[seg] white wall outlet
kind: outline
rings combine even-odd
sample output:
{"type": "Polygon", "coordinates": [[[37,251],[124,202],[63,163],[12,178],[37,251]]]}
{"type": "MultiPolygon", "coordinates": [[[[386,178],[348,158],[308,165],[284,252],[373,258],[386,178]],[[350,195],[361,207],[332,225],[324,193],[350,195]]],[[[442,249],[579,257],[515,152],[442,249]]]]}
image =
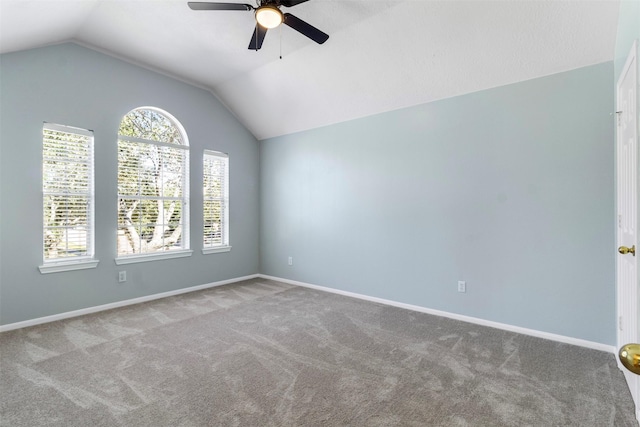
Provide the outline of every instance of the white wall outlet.
{"type": "Polygon", "coordinates": [[[293,259],[290,255],[288,258],[288,265],[291,266],[293,265],[293,259]]]}
{"type": "Polygon", "coordinates": [[[127,278],[126,275],[126,271],[119,271],[118,276],[118,281],[122,283],[122,282],[126,282],[127,278]]]}
{"type": "Polygon", "coordinates": [[[465,293],[466,291],[466,281],[458,281],[458,292],[465,293]]]}

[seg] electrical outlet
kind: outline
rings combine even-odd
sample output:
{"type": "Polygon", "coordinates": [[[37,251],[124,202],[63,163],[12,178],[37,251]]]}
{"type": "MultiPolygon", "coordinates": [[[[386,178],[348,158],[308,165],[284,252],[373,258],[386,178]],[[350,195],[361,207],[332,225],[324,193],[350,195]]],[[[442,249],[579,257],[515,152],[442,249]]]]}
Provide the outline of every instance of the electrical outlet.
{"type": "Polygon", "coordinates": [[[126,275],[126,271],[120,271],[118,274],[118,281],[122,283],[122,282],[126,282],[127,278],[126,275]]]}
{"type": "Polygon", "coordinates": [[[464,281],[458,281],[458,292],[465,293],[466,291],[466,282],[464,281]]]}
{"type": "Polygon", "coordinates": [[[290,255],[288,258],[288,265],[291,266],[293,265],[293,259],[290,255]]]}

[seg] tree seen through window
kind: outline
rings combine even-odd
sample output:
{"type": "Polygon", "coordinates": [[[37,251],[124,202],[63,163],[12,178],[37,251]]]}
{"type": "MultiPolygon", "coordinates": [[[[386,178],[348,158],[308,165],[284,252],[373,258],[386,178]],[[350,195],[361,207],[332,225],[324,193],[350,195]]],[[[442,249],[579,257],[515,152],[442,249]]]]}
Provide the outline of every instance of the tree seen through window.
{"type": "Polygon", "coordinates": [[[186,136],[178,122],[167,113],[153,108],[138,108],[125,115],[120,125],[118,143],[118,255],[122,256],[185,249],[189,249],[188,228],[188,164],[189,154],[186,136]]]}

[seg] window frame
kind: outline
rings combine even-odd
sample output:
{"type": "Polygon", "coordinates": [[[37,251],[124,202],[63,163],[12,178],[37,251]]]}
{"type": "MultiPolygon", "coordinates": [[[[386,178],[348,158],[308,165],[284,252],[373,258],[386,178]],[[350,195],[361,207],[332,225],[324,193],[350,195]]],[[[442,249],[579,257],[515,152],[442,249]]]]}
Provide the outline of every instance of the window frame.
{"type": "MultiPolygon", "coordinates": [[[[42,254],[43,264],[38,267],[41,274],[52,273],[75,270],[96,268],[99,262],[95,257],[95,155],[94,132],[90,130],[64,125],[44,122],[42,130],[42,225],[43,234],[42,239],[42,254]],[[86,230],[84,237],[86,248],[86,255],[75,257],[62,257],[47,259],[45,251],[46,239],[46,230],[52,227],[46,225],[44,213],[45,199],[51,196],[73,197],[75,196],[86,197],[87,201],[86,206],[83,210],[86,214],[86,230]],[[87,165],[87,172],[85,176],[87,191],[71,193],[67,190],[57,191],[46,190],[45,172],[47,160],[62,160],[53,158],[45,158],[45,150],[47,131],[79,136],[88,138],[85,145],[88,155],[87,161],[75,161],[76,169],[79,164],[87,165]]],[[[65,165],[74,164],[70,159],[64,160],[65,165]]],[[[67,230],[72,226],[61,226],[67,230]]],[[[69,249],[67,241],[66,249],[69,249]]]]}
{"type": "Polygon", "coordinates": [[[206,255],[215,253],[228,252],[231,250],[230,242],[229,223],[229,163],[229,154],[213,150],[205,149],[203,153],[203,196],[202,200],[203,204],[203,216],[202,253],[206,255]],[[208,200],[212,201],[221,201],[223,205],[222,218],[222,243],[208,246],[205,242],[205,236],[207,231],[205,215],[205,207],[208,200]],[[224,164],[224,177],[223,194],[222,198],[210,196],[209,200],[205,194],[204,181],[208,171],[204,168],[207,158],[214,158],[223,160],[224,164]]]}
{"type": "MultiPolygon", "coordinates": [[[[183,156],[183,170],[181,171],[182,195],[180,199],[181,203],[181,215],[180,220],[181,232],[180,236],[182,247],[163,251],[126,254],[118,254],[118,246],[116,242],[116,256],[114,260],[117,265],[129,264],[167,259],[187,257],[192,255],[193,251],[190,246],[190,148],[187,134],[180,122],[172,115],[166,111],[156,107],[144,106],[133,109],[124,115],[120,123],[130,114],[135,111],[148,110],[152,111],[168,120],[179,132],[182,140],[182,144],[177,144],[137,137],[122,135],[118,129],[117,141],[119,154],[121,141],[136,144],[145,144],[182,150],[183,156]]],[[[118,204],[121,199],[157,200],[163,200],[176,199],[168,196],[146,196],[139,194],[121,194],[119,176],[121,164],[118,158],[117,165],[118,170],[117,185],[117,194],[118,204]]],[[[119,238],[120,225],[119,212],[115,238],[119,238]]]]}

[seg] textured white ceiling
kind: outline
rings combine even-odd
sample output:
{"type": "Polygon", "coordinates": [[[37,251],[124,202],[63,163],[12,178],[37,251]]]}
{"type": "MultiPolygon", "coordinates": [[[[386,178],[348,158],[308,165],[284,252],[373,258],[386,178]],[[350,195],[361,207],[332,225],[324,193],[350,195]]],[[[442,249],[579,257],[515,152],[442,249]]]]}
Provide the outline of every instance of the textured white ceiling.
{"type": "MultiPolygon", "coordinates": [[[[239,11],[191,11],[183,0],[0,0],[0,52],[4,53],[68,41],[76,41],[211,89],[258,139],[282,135],[598,63],[613,60],[619,1],[565,0],[460,1],[378,0],[312,0],[286,10],[331,35],[324,45],[318,45],[286,26],[268,32],[262,49],[257,52],[247,49],[255,23],[252,12],[239,11]]],[[[241,3],[247,0],[226,0],[241,3]]]]}

